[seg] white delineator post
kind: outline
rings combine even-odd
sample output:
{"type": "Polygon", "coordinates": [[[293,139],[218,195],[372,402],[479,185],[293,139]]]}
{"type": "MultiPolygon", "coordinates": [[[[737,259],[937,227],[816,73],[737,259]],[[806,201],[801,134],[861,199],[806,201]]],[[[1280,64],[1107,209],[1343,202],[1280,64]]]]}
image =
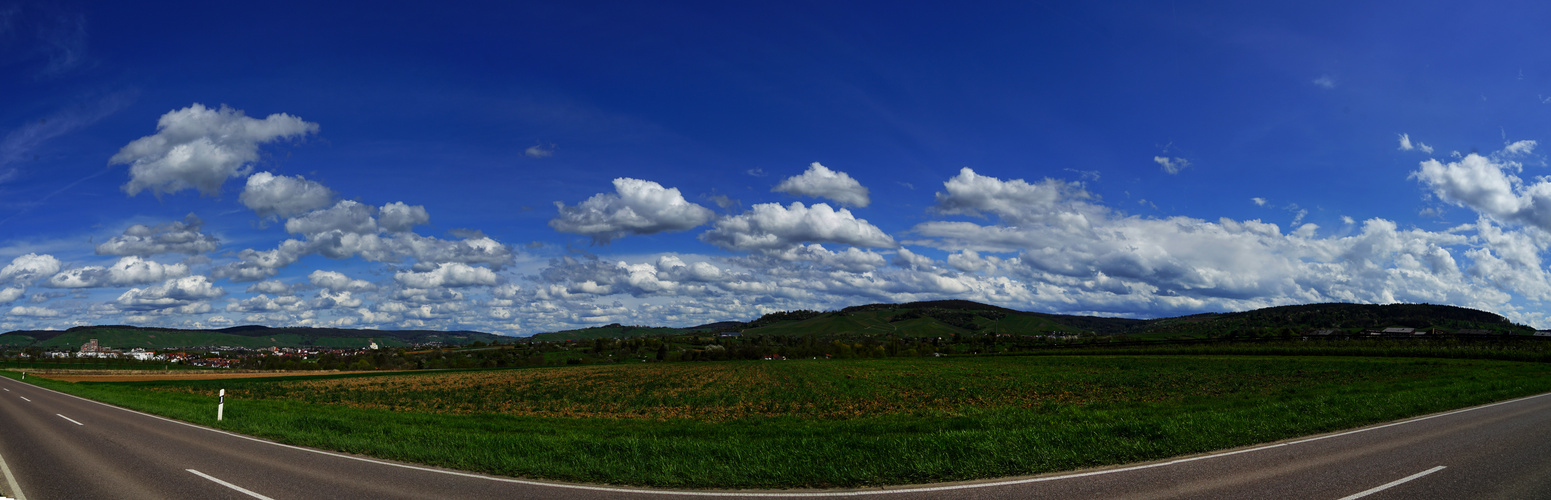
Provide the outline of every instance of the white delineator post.
{"type": "Polygon", "coordinates": [[[219,395],[219,400],[218,407],[217,420],[219,421],[223,420],[224,414],[224,402],[225,390],[220,388],[219,395]]]}

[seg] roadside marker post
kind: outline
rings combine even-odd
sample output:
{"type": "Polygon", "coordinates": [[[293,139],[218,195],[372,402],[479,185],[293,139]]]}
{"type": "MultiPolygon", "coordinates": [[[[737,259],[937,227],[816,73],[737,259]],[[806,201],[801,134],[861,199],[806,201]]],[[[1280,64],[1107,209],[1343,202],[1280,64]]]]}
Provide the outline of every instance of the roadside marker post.
{"type": "Polygon", "coordinates": [[[219,394],[218,410],[217,419],[219,421],[223,420],[224,414],[224,405],[225,389],[220,389],[219,394]]]}

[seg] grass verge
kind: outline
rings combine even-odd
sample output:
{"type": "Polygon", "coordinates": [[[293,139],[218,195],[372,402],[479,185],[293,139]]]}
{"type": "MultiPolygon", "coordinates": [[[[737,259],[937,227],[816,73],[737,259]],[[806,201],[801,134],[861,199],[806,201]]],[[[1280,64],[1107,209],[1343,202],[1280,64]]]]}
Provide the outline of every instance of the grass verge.
{"type": "Polygon", "coordinates": [[[1490,360],[1331,357],[1151,356],[1061,356],[659,364],[213,381],[70,383],[27,378],[39,385],[130,408],[287,443],[502,475],[583,482],[670,487],[758,488],[833,487],[936,482],[1030,474],[1144,460],[1221,449],[1346,428],[1551,391],[1551,365],[1490,360]],[[215,422],[215,391],[229,389],[225,421],[215,422]]]}

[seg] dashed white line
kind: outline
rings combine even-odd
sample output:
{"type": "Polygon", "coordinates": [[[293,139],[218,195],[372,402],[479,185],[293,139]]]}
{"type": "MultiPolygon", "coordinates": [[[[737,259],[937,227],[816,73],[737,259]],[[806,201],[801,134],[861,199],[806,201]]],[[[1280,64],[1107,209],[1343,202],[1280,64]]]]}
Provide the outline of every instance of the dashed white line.
{"type": "Polygon", "coordinates": [[[18,396],[25,401],[30,402],[32,402],[33,401],[23,396],[18,396]]]}
{"type": "Polygon", "coordinates": [[[61,414],[55,414],[58,416],[68,421],[77,425],[83,425],[81,426],[85,425],[81,423],[72,419],[61,414]]]}
{"type": "Polygon", "coordinates": [[[3,473],[11,495],[14,495],[15,500],[26,500],[26,496],[22,492],[14,476],[2,457],[0,457],[0,473],[3,473]]]}
{"type": "Polygon", "coordinates": [[[198,471],[193,469],[185,469],[187,471],[218,484],[261,500],[274,500],[271,498],[246,489],[198,471]]]}
{"type": "Polygon", "coordinates": [[[1435,467],[1392,482],[1339,499],[1340,500],[1353,500],[1367,496],[1422,477],[1446,468],[1443,466],[1437,466],[1435,467]]]}

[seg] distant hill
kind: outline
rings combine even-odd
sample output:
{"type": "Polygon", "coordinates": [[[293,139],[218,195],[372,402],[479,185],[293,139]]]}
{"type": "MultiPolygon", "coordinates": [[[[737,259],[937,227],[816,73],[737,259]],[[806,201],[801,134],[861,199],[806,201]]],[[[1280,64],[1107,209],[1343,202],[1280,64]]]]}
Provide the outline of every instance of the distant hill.
{"type": "Polygon", "coordinates": [[[536,334],[534,340],[589,340],[595,338],[623,338],[693,333],[739,332],[750,335],[802,336],[806,335],[833,336],[890,334],[906,337],[922,337],[995,333],[1028,335],[1056,333],[1136,336],[1142,338],[1217,336],[1228,334],[1306,333],[1320,329],[1355,331],[1393,327],[1438,328],[1452,331],[1471,330],[1511,334],[1530,334],[1534,330],[1492,313],[1453,306],[1421,304],[1396,304],[1382,305],[1334,303],[1282,306],[1235,313],[1211,313],[1148,320],[1026,312],[964,300],[946,300],[890,304],[868,304],[827,312],[803,310],[772,313],[750,322],[722,322],[686,328],[624,326],[617,324],[591,328],[536,334]]]}
{"type": "Polygon", "coordinates": [[[772,313],[750,322],[727,321],[685,328],[637,327],[615,324],[599,327],[535,334],[532,339],[548,341],[674,335],[698,332],[710,333],[733,332],[752,334],[791,336],[809,335],[892,334],[908,337],[944,336],[977,332],[1014,333],[1045,333],[1052,332],[1117,334],[1144,324],[1143,320],[1048,314],[1020,311],[963,300],[945,300],[892,304],[874,304],[848,307],[839,311],[823,312],[803,310],[772,313]]]}
{"type": "Polygon", "coordinates": [[[76,348],[94,337],[104,346],[123,349],[135,348],[160,349],[183,347],[210,347],[221,346],[254,348],[269,347],[311,347],[356,348],[365,347],[374,341],[385,348],[437,342],[447,345],[461,345],[477,341],[490,342],[503,337],[493,334],[471,331],[381,330],[294,327],[276,328],[261,326],[242,326],[211,330],[193,330],[116,325],[76,327],[60,331],[16,331],[0,334],[0,347],[76,348]]]}
{"type": "Polygon", "coordinates": [[[1532,334],[1534,329],[1524,325],[1515,324],[1500,315],[1473,309],[1444,305],[1418,304],[1384,304],[1321,303],[1315,304],[1280,306],[1235,313],[1206,314],[1151,320],[1140,333],[1157,336],[1197,335],[1248,332],[1271,332],[1286,329],[1299,334],[1318,329],[1328,329],[1348,331],[1372,330],[1393,327],[1425,329],[1436,328],[1451,331],[1474,330],[1503,334],[1532,334]]]}
{"type": "MultiPolygon", "coordinates": [[[[1534,330],[1492,313],[1453,306],[1421,304],[1378,305],[1335,303],[1282,306],[1235,313],[1212,313],[1146,320],[1026,312],[964,300],[946,300],[890,304],[868,304],[826,312],[803,310],[772,313],[750,322],[725,321],[686,328],[610,325],[532,335],[532,340],[557,341],[734,332],[750,335],[800,336],[815,335],[823,337],[888,334],[904,337],[930,337],[975,334],[1077,334],[1122,335],[1138,338],[1165,338],[1219,336],[1230,334],[1302,334],[1321,329],[1355,331],[1393,327],[1436,328],[1452,331],[1468,330],[1506,334],[1531,334],[1534,330]]],[[[458,345],[499,340],[502,336],[474,331],[376,330],[295,327],[277,328],[253,325],[209,330],[196,330],[108,325],[75,327],[64,331],[16,331],[0,334],[0,347],[77,348],[93,337],[107,347],[158,349],[185,347],[309,347],[360,348],[374,341],[385,348],[434,343],[458,345]]]]}

